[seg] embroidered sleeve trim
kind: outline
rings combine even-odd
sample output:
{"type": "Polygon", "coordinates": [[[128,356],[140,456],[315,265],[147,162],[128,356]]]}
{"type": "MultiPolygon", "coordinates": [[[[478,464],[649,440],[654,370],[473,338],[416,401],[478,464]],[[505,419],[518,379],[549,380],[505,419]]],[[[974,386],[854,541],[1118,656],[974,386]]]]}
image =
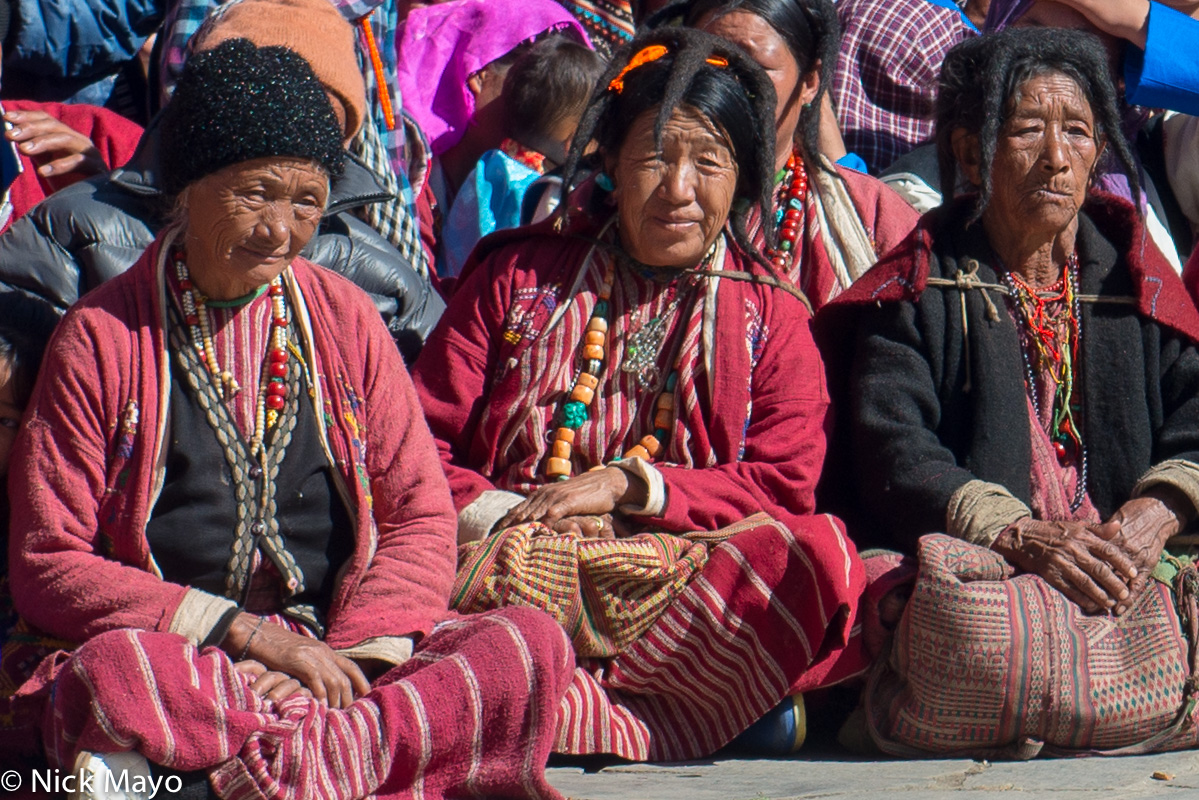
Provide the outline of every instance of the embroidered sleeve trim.
{"type": "Polygon", "coordinates": [[[411,637],[380,636],[367,639],[352,647],[336,651],[341,655],[353,659],[375,659],[387,662],[395,666],[402,664],[411,658],[414,646],[411,637]]]}
{"type": "Polygon", "coordinates": [[[520,494],[500,490],[487,490],[459,512],[458,523],[458,539],[460,543],[476,540],[488,536],[497,522],[524,499],[520,494]]]}
{"type": "Polygon", "coordinates": [[[622,513],[637,516],[660,516],[664,511],[666,504],[666,491],[663,477],[659,470],[649,462],[639,457],[633,457],[610,463],[609,466],[617,467],[644,480],[649,488],[648,498],[644,506],[639,507],[628,504],[620,506],[618,510],[622,513]]]}
{"type": "Polygon", "coordinates": [[[976,479],[966,483],[951,496],[946,513],[946,532],[954,537],[989,548],[1006,527],[1021,518],[1031,516],[1030,509],[1001,485],[976,479]]]}

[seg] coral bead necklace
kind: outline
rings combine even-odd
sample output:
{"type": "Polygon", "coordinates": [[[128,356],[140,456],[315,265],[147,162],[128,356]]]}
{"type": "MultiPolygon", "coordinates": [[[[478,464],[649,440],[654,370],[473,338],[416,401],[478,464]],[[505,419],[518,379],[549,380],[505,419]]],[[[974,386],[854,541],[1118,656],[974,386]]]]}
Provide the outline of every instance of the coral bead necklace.
{"type": "Polygon", "coordinates": [[[798,242],[803,226],[808,188],[808,177],[799,150],[794,150],[781,174],[781,185],[786,187],[779,201],[776,213],[776,226],[778,231],[779,243],[778,249],[767,249],[766,255],[777,271],[781,274],[786,274],[798,256],[799,246],[798,242]]]}
{"type": "MultiPolygon", "coordinates": [[[[255,413],[254,430],[249,443],[251,456],[256,456],[261,449],[266,433],[278,423],[279,415],[285,406],[288,390],[287,377],[289,364],[288,337],[290,318],[281,277],[277,275],[266,288],[271,304],[271,329],[263,365],[255,413]]],[[[184,314],[193,346],[201,362],[206,365],[211,380],[222,400],[229,400],[241,390],[231,371],[220,367],[214,345],[208,308],[208,299],[196,291],[182,253],[176,253],[175,266],[184,314]]]]}
{"type": "MultiPolygon", "coordinates": [[[[559,423],[552,438],[550,456],[546,463],[546,476],[552,480],[568,480],[573,470],[571,459],[577,432],[589,418],[589,409],[599,388],[601,374],[608,359],[608,345],[612,288],[614,279],[615,260],[611,260],[608,265],[601,283],[597,301],[587,325],[581,352],[581,364],[567,400],[558,416],[559,423]]],[[[677,367],[670,372],[656,401],[653,423],[654,433],[642,437],[640,441],[624,452],[622,459],[639,457],[650,461],[663,451],[674,421],[674,394],[678,378],[677,367]]],[[[706,259],[711,257],[711,249],[706,259]]]]}
{"type": "MultiPolygon", "coordinates": [[[[1081,315],[1078,291],[1078,254],[1071,254],[1062,268],[1062,276],[1051,285],[1039,288],[1031,286],[1013,272],[1007,271],[1003,276],[1025,328],[1027,339],[1036,354],[1036,364],[1054,386],[1049,433],[1055,454],[1062,464],[1073,458],[1078,465],[1079,475],[1074,498],[1070,505],[1072,512],[1081,506],[1087,481],[1087,454],[1078,422],[1077,369],[1081,336],[1081,315]]],[[[1025,369],[1025,378],[1035,415],[1040,418],[1042,413],[1037,371],[1025,347],[1021,351],[1025,369]]]]}

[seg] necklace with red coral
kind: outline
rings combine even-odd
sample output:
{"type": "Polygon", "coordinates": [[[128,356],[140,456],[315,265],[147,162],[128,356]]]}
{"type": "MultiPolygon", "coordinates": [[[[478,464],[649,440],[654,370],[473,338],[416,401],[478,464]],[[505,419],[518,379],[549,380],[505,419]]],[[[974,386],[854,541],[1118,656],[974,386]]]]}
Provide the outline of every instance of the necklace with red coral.
{"type": "Polygon", "coordinates": [[[808,177],[799,150],[794,149],[784,169],[780,171],[776,177],[776,183],[785,187],[776,210],[776,226],[778,231],[779,245],[777,249],[766,249],[766,255],[780,274],[786,274],[797,256],[799,248],[798,242],[803,226],[808,185],[808,177]]]}
{"type": "MultiPolygon", "coordinates": [[[[264,360],[254,423],[254,430],[250,442],[250,454],[255,457],[261,449],[267,431],[277,424],[280,411],[284,408],[288,389],[286,378],[288,370],[288,328],[290,320],[281,277],[276,276],[267,287],[272,306],[271,333],[264,360]]],[[[201,362],[205,365],[218,395],[225,401],[241,390],[230,369],[222,369],[219,364],[212,336],[212,327],[207,306],[209,299],[195,290],[183,252],[176,252],[174,261],[185,319],[189,329],[192,344],[201,362]]]]}
{"type": "Polygon", "coordinates": [[[1077,463],[1079,474],[1075,495],[1070,505],[1071,511],[1077,511],[1084,499],[1088,469],[1086,449],[1077,419],[1081,411],[1076,389],[1082,325],[1078,287],[1078,256],[1073,252],[1063,266],[1061,277],[1048,287],[1032,287],[1015,273],[1007,270],[1003,277],[1036,355],[1036,365],[1025,348],[1021,348],[1026,383],[1035,414],[1040,418],[1042,413],[1036,366],[1042,369],[1054,386],[1049,433],[1055,454],[1062,464],[1072,458],[1077,463]]]}

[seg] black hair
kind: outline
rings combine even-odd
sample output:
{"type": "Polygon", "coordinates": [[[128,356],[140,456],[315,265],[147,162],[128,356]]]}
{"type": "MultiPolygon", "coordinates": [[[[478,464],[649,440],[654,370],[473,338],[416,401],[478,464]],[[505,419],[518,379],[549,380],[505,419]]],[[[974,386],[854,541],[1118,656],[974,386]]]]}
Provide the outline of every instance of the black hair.
{"type": "MultiPolygon", "coordinates": [[[[594,141],[603,153],[616,156],[634,119],[656,108],[655,137],[660,146],[663,127],[677,108],[693,108],[725,136],[738,166],[737,196],[744,202],[735,202],[729,219],[735,241],[747,255],[764,264],[769,264],[750,242],[745,228],[746,216],[752,203],[762,208],[762,227],[768,246],[774,246],[774,216],[771,212],[774,168],[774,89],[766,73],[735,45],[719,37],[693,29],[674,27],[643,33],[617,51],[601,78],[577,130],[564,171],[564,186],[571,186],[586,147],[594,141]],[[635,55],[650,45],[663,45],[668,54],[626,72],[620,92],[608,87],[635,55]],[[727,61],[727,67],[710,64],[710,59],[727,61]]],[[[561,204],[559,213],[566,214],[568,203],[561,204]]]]}
{"type": "Polygon", "coordinates": [[[533,47],[533,41],[527,40],[518,44],[510,50],[499,57],[487,63],[480,71],[489,70],[506,76],[507,72],[533,47]]]}
{"type": "Polygon", "coordinates": [[[16,405],[23,409],[29,401],[48,341],[59,319],[58,314],[52,306],[44,301],[19,292],[0,293],[0,366],[6,368],[13,385],[13,394],[16,405]]]}
{"type": "Polygon", "coordinates": [[[646,14],[644,8],[644,0],[634,0],[631,4],[634,21],[639,31],[653,30],[665,26],[684,24],[684,20],[692,5],[695,0],[672,0],[654,12],[646,14]]]}
{"type": "Polygon", "coordinates": [[[506,136],[527,145],[529,139],[544,135],[555,125],[570,116],[581,114],[606,64],[601,56],[573,38],[558,33],[540,39],[520,57],[508,72],[503,85],[504,129],[506,136]]]}
{"type": "MultiPolygon", "coordinates": [[[[694,0],[684,18],[685,25],[695,26],[707,17],[717,19],[736,10],[750,13],[762,19],[784,40],[799,69],[800,78],[810,73],[819,61],[819,89],[812,101],[801,110],[798,129],[805,154],[819,164],[819,126],[821,101],[830,83],[839,52],[840,30],[836,10],[830,0],[694,0]]],[[[785,102],[785,98],[778,98],[777,103],[785,102]]]]}
{"type": "Polygon", "coordinates": [[[1094,116],[1096,138],[1106,143],[1129,179],[1133,197],[1139,196],[1139,183],[1133,159],[1121,128],[1121,118],[1105,50],[1097,37],[1087,32],[1055,28],[1009,28],[1002,32],[966,40],[948,52],[940,72],[936,119],[936,141],[943,203],[952,201],[958,181],[958,166],[952,147],[953,131],[961,128],[979,137],[981,185],[970,223],[978,221],[989,202],[993,190],[992,169],[999,133],[1018,103],[1020,89],[1028,80],[1049,73],[1059,73],[1073,80],[1082,92],[1094,116]]]}

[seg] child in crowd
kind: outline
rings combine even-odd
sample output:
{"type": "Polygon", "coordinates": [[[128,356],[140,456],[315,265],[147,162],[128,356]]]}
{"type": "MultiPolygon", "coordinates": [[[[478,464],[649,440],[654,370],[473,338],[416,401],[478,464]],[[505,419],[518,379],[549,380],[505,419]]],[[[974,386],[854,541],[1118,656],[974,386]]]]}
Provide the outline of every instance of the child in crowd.
{"type": "MultiPolygon", "coordinates": [[[[0,293],[0,480],[7,478],[9,453],[19,428],[21,415],[32,391],[44,350],[58,320],[56,312],[46,303],[17,292],[0,293]]],[[[0,491],[0,534],[6,542],[8,516],[7,493],[0,491]]],[[[4,563],[5,550],[0,550],[0,564],[4,563]]]]}
{"type": "Polygon", "coordinates": [[[502,89],[505,139],[499,149],[485,152],[463,185],[450,210],[443,231],[448,275],[458,275],[477,241],[492,231],[519,226],[525,192],[534,181],[563,163],[587,101],[606,63],[596,52],[564,35],[554,34],[537,41],[509,70],[502,89]]]}
{"type": "MultiPolygon", "coordinates": [[[[21,670],[34,666],[55,647],[46,647],[28,632],[13,627],[18,624],[9,590],[7,565],[9,504],[6,486],[10,452],[20,426],[22,414],[31,395],[45,348],[59,317],[48,304],[16,292],[0,294],[0,654],[0,662],[4,667],[0,672],[0,753],[15,757],[28,748],[38,748],[39,739],[26,724],[34,724],[37,720],[25,720],[16,708],[10,708],[10,696],[27,677],[21,670]],[[10,668],[18,674],[9,674],[10,668]]],[[[0,763],[8,767],[11,762],[0,757],[0,763]]]]}

